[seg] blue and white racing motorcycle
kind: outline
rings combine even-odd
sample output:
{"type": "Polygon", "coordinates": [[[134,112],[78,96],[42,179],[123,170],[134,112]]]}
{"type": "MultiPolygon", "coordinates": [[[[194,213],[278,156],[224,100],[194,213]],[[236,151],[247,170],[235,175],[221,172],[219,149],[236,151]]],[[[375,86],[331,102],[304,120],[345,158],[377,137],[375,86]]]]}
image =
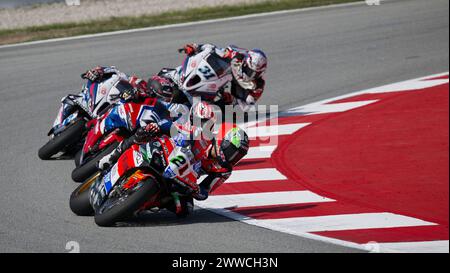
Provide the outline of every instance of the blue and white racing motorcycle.
{"type": "Polygon", "coordinates": [[[93,82],[89,80],[83,87],[81,92],[78,95],[70,94],[62,99],[62,104],[70,107],[70,113],[64,113],[64,105],[60,110],[53,126],[48,133],[49,139],[47,143],[40,148],[37,155],[43,160],[47,160],[59,153],[68,154],[66,153],[76,154],[82,148],[83,139],[89,128],[89,121],[96,118],[104,113],[113,105],[121,100],[121,95],[125,92],[132,92],[133,88],[128,81],[121,79],[117,74],[113,74],[109,77],[101,82],[93,82]]]}

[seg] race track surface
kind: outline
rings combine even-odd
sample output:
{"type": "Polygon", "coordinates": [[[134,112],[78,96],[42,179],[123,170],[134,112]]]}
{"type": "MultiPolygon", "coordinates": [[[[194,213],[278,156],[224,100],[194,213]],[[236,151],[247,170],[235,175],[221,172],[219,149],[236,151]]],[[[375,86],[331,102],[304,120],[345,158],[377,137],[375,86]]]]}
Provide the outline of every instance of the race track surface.
{"type": "Polygon", "coordinates": [[[59,99],[69,92],[78,92],[82,82],[78,75],[88,68],[97,65],[115,65],[124,72],[135,73],[146,78],[163,67],[172,67],[181,63],[183,57],[175,52],[186,42],[210,42],[219,45],[234,44],[245,47],[261,47],[269,56],[266,91],[260,103],[278,104],[280,110],[363,89],[441,72],[448,71],[449,21],[449,2],[445,0],[423,1],[418,0],[402,1],[385,1],[379,6],[356,5],[246,19],[109,36],[6,48],[0,48],[0,228],[0,252],[64,252],[67,241],[78,241],[82,252],[350,252],[356,250],[273,231],[235,221],[198,208],[193,216],[185,220],[178,220],[166,213],[152,215],[123,227],[111,228],[98,228],[92,218],[78,217],[71,213],[68,204],[69,195],[77,185],[70,180],[70,173],[74,166],[72,160],[40,161],[37,156],[37,150],[46,140],[46,136],[59,106],[59,99]]]}

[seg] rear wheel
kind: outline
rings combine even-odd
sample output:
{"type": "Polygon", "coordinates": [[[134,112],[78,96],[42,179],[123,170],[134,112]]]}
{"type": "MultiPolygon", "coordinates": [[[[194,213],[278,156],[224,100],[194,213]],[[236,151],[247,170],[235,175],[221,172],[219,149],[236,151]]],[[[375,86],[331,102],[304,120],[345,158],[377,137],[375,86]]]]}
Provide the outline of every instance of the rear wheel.
{"type": "Polygon", "coordinates": [[[135,212],[149,199],[149,197],[155,194],[159,191],[159,187],[153,178],[149,178],[138,183],[133,189],[127,190],[123,194],[117,195],[106,200],[95,215],[95,221],[98,226],[112,226],[117,222],[126,220],[132,217],[135,212]]]}
{"type": "Polygon", "coordinates": [[[70,208],[76,215],[83,216],[90,216],[94,215],[94,211],[90,203],[90,188],[92,184],[93,184],[100,174],[99,171],[97,174],[87,181],[76,188],[72,193],[70,197],[70,208]]]}
{"type": "Polygon", "coordinates": [[[97,171],[98,171],[97,164],[103,157],[109,154],[117,147],[119,143],[115,142],[103,150],[94,157],[89,159],[85,164],[79,165],[72,171],[72,179],[76,182],[83,182],[97,171]]]}
{"type": "Polygon", "coordinates": [[[43,160],[48,160],[54,155],[61,151],[66,147],[74,144],[79,141],[82,137],[85,126],[85,121],[82,119],[78,119],[67,127],[66,129],[59,134],[55,136],[51,139],[43,146],[39,149],[38,154],[39,158],[43,160]]]}

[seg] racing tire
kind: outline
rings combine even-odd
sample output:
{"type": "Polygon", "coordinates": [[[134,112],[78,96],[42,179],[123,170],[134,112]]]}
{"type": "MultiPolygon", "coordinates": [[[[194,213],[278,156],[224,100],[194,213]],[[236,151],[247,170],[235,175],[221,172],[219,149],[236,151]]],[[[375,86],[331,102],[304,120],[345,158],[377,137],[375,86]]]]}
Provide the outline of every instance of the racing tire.
{"type": "Polygon", "coordinates": [[[100,173],[99,173],[93,177],[77,187],[72,193],[70,197],[70,208],[72,212],[79,216],[90,216],[94,215],[94,211],[90,203],[90,189],[91,185],[95,182],[100,173]]]}
{"type": "Polygon", "coordinates": [[[78,167],[80,166],[80,160],[82,152],[82,150],[78,150],[80,151],[76,152],[74,158],[75,166],[78,167]]]}
{"type": "Polygon", "coordinates": [[[98,161],[102,159],[102,158],[110,153],[117,147],[119,143],[115,142],[107,147],[99,153],[94,157],[90,159],[84,164],[77,166],[72,172],[71,176],[74,182],[83,182],[91,176],[97,171],[98,171],[97,165],[98,161]]]}
{"type": "Polygon", "coordinates": [[[159,191],[159,187],[153,178],[149,178],[141,182],[141,187],[136,191],[123,200],[122,203],[118,204],[114,206],[108,210],[100,212],[105,204],[102,205],[94,217],[95,223],[99,226],[106,227],[113,226],[117,222],[124,221],[131,218],[134,214],[145,202],[149,200],[149,197],[155,194],[159,191]]]}
{"type": "Polygon", "coordinates": [[[83,132],[85,128],[85,121],[82,119],[78,119],[59,134],[55,136],[51,139],[43,146],[39,149],[38,154],[39,158],[43,160],[48,160],[54,155],[61,151],[66,147],[71,145],[77,142],[81,139],[83,132]]]}

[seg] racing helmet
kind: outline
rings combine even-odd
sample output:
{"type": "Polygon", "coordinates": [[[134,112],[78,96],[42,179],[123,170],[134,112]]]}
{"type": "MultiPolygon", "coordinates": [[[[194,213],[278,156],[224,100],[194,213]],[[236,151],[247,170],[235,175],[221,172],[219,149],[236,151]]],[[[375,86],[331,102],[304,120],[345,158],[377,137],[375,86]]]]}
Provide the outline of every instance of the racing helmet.
{"type": "Polygon", "coordinates": [[[267,58],[265,54],[262,50],[258,49],[252,49],[245,55],[242,61],[241,69],[240,73],[243,79],[247,81],[250,81],[260,77],[264,74],[267,66],[267,58]]]}
{"type": "Polygon", "coordinates": [[[211,156],[217,159],[219,163],[223,166],[234,166],[248,153],[249,145],[249,139],[247,133],[242,129],[235,124],[229,123],[223,123],[218,131],[217,135],[213,140],[211,151],[211,156]]]}
{"type": "Polygon", "coordinates": [[[177,87],[175,83],[169,78],[155,75],[151,77],[148,81],[148,88],[152,94],[156,97],[161,99],[167,102],[171,102],[174,92],[177,87]]]}

